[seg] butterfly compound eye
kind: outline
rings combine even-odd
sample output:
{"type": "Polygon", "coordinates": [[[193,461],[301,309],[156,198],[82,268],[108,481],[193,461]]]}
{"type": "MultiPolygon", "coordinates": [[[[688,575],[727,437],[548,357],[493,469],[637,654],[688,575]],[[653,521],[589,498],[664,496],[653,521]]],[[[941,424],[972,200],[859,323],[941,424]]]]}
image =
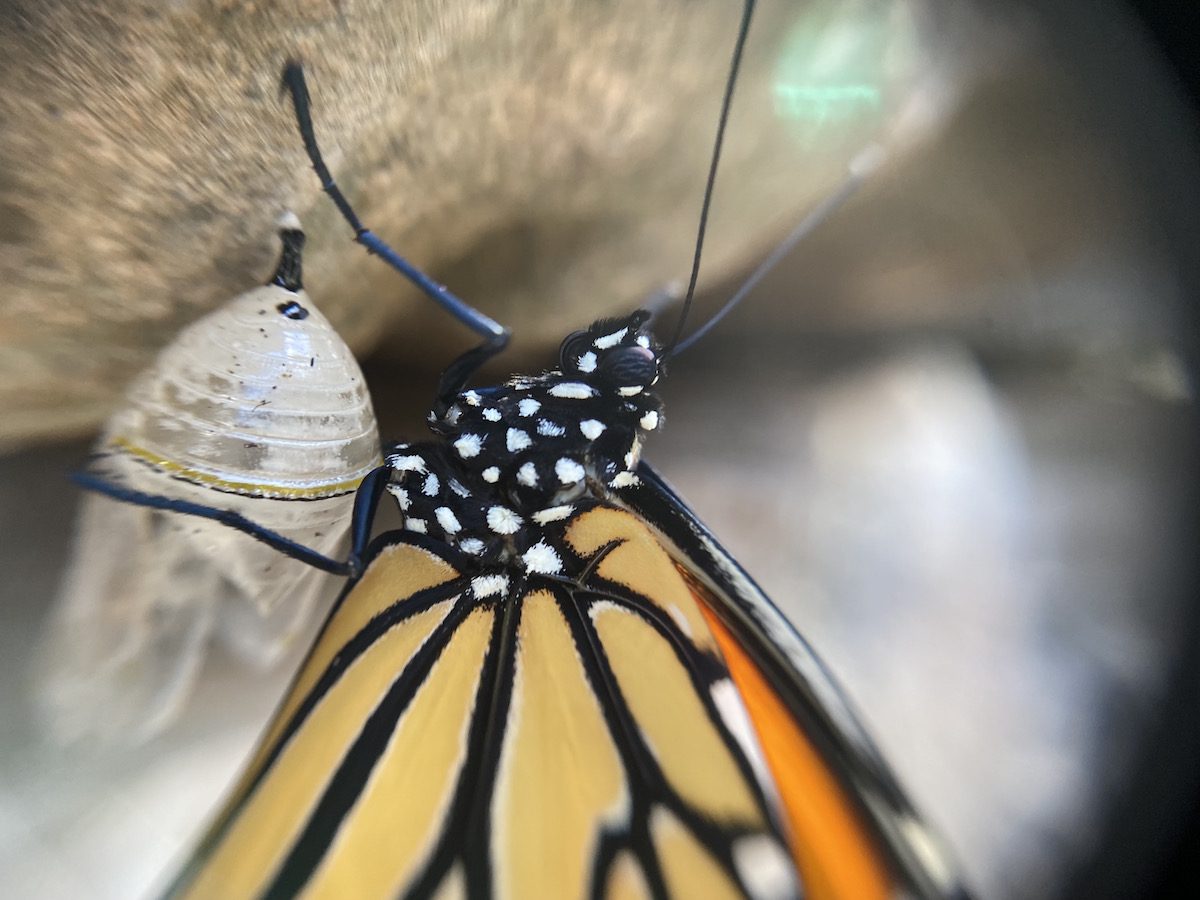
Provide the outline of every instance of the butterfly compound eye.
{"type": "Polygon", "coordinates": [[[650,349],[639,346],[617,348],[604,356],[598,367],[597,376],[605,382],[615,386],[650,385],[657,374],[658,365],[654,354],[650,349]]]}

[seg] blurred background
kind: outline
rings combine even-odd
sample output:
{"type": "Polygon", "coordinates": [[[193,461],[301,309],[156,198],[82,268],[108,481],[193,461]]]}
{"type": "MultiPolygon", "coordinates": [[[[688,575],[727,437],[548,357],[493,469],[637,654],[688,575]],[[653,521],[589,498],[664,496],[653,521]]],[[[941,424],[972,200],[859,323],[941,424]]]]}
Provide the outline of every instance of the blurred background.
{"type": "MultiPolygon", "coordinates": [[[[1192,348],[1200,183],[1194,108],[1139,10],[1108,0],[995,5],[892,0],[762,4],[737,101],[696,322],[711,314],[805,210],[837,189],[852,158],[870,146],[886,155],[879,170],[715,332],[676,361],[665,389],[667,428],[646,452],[831,664],[918,807],[944,835],[972,888],[984,897],[1144,896],[1161,886],[1195,801],[1197,646],[1194,515],[1198,462],[1192,348]]],[[[149,744],[60,747],[44,739],[30,698],[79,499],[65,480],[126,382],[181,325],[269,273],[272,221],[283,204],[299,210],[311,232],[310,292],[361,353],[385,436],[418,436],[437,370],[467,340],[349,246],[288,139],[287,113],[262,89],[245,109],[269,107],[260,123],[232,115],[210,127],[232,129],[220,176],[203,182],[204,159],[175,193],[156,199],[144,156],[125,157],[134,174],[89,173],[76,227],[104,236],[58,247],[36,219],[68,193],[63,172],[17,167],[0,195],[0,263],[13,278],[0,314],[6,454],[0,462],[0,883],[13,897],[130,897],[150,893],[202,828],[284,687],[303,645],[267,673],[241,663],[217,642],[179,718],[149,744]],[[207,218],[181,220],[170,204],[209,190],[207,218]],[[145,215],[174,221],[166,239],[127,224],[145,215]],[[106,263],[117,238],[133,257],[106,263]],[[236,188],[245,207],[220,207],[236,188]]],[[[446,91],[400,123],[356,96],[404,88],[369,70],[333,70],[314,88],[334,167],[386,237],[407,248],[464,296],[516,326],[519,341],[504,366],[541,366],[564,332],[610,310],[626,309],[686,269],[716,100],[736,22],[726,4],[664,4],[658,22],[632,7],[526,6],[508,16],[468,3],[460,17],[426,9],[393,28],[392,51],[424,33],[446,91]],[[491,168],[440,188],[438,203],[408,202],[413,174],[441,183],[473,165],[470,140],[423,148],[412,122],[428,128],[438,114],[490,148],[491,168]],[[548,99],[508,106],[507,93],[541,83],[548,99]]],[[[42,55],[85,8],[68,2],[35,16],[16,3],[0,17],[0,41],[42,55]]],[[[173,27],[214,25],[224,65],[275,75],[239,42],[255,7],[230,4],[173,27]]],[[[377,13],[349,1],[330,25],[300,4],[286,34],[317,55],[322,27],[354,46],[377,13]]],[[[57,118],[41,102],[0,116],[0,149],[47,128],[89,129],[60,99],[57,118]]],[[[147,44],[148,79],[173,72],[172,43],[147,44]]]]}

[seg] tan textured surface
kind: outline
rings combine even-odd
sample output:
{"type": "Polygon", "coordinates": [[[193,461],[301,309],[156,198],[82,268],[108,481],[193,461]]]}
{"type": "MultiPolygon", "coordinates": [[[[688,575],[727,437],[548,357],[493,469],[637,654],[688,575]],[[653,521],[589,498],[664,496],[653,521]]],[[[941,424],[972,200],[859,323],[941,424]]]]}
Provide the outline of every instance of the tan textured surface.
{"type": "MultiPolygon", "coordinates": [[[[531,341],[557,337],[575,323],[631,302],[684,273],[737,11],[729,2],[499,3],[465,0],[431,3],[346,2],[97,4],[74,0],[49,5],[22,0],[0,11],[0,418],[0,441],[17,442],[95,427],[121,387],[180,326],[266,276],[275,251],[272,223],[284,208],[294,208],[312,234],[306,268],[313,298],[359,352],[386,342],[404,359],[425,358],[436,368],[465,338],[446,318],[416,301],[416,292],[359,249],[318,188],[277,85],[285,58],[306,60],[326,159],[368,225],[531,341]]],[[[761,251],[794,214],[827,187],[866,136],[851,127],[818,149],[800,146],[774,116],[770,82],[786,25],[808,6],[762,3],[750,46],[722,182],[727,185],[707,262],[713,276],[761,251]]]]}

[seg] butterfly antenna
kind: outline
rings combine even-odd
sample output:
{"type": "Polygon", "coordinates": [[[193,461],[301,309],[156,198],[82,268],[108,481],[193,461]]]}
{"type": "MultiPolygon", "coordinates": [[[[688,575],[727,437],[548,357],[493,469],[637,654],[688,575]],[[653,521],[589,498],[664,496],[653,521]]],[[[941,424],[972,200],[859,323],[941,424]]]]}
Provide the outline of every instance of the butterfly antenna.
{"type": "Polygon", "coordinates": [[[802,240],[812,233],[838,209],[852,197],[866,180],[875,172],[886,158],[886,152],[878,145],[873,144],[859,152],[849,165],[847,175],[840,186],[809,212],[771,253],[761,262],[717,313],[685,339],[675,345],[672,355],[677,356],[699,341],[727,316],[762,280],[780,261],[787,257],[802,240]]]}
{"type": "Polygon", "coordinates": [[[723,141],[737,78],[756,0],[746,0],[727,78],[701,210],[691,271],[682,309],[671,340],[666,351],[667,356],[672,355],[681,336],[695,293],[706,230],[723,141]]]}

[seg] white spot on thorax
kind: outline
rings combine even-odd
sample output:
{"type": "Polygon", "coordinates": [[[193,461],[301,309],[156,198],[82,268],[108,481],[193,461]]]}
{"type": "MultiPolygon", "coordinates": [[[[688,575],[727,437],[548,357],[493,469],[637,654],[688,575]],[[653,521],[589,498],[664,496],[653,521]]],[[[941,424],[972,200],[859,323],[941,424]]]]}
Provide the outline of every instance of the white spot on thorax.
{"type": "Polygon", "coordinates": [[[462,395],[467,404],[471,406],[478,406],[483,398],[474,390],[470,390],[462,395]]]}
{"type": "Polygon", "coordinates": [[[500,421],[502,417],[500,411],[491,407],[489,407],[482,410],[482,417],[489,421],[494,422],[500,421]]]}
{"type": "Polygon", "coordinates": [[[565,457],[556,461],[555,466],[555,471],[561,483],[565,485],[575,484],[583,480],[585,476],[585,471],[582,465],[575,461],[565,457]]]}
{"type": "Polygon", "coordinates": [[[479,435],[473,434],[464,434],[454,442],[454,446],[461,457],[465,459],[474,457],[478,455],[482,447],[483,440],[479,435]]]}
{"type": "Polygon", "coordinates": [[[650,349],[650,338],[646,335],[640,335],[634,340],[638,345],[646,349],[650,349]]]}
{"type": "Polygon", "coordinates": [[[438,477],[435,473],[429,473],[425,480],[422,491],[427,497],[432,497],[436,496],[440,489],[440,481],[438,477]]]}
{"type": "Polygon", "coordinates": [[[426,520],[419,518],[406,518],[404,522],[404,528],[410,531],[423,534],[427,533],[427,524],[426,520]]]}
{"type": "Polygon", "coordinates": [[[611,487],[618,488],[633,486],[640,483],[640,479],[630,471],[622,471],[612,478],[609,483],[611,487]]]}
{"type": "Polygon", "coordinates": [[[539,479],[535,464],[530,460],[519,467],[517,474],[517,481],[525,486],[536,487],[539,479]]]}
{"type": "Polygon", "coordinates": [[[505,575],[494,574],[474,577],[471,582],[473,594],[478,599],[506,593],[509,587],[509,579],[505,575]]]}
{"type": "Polygon", "coordinates": [[[595,419],[589,419],[581,422],[579,426],[582,434],[589,440],[595,440],[606,430],[607,426],[603,423],[595,419]]]}
{"type": "Polygon", "coordinates": [[[410,506],[410,501],[408,491],[401,486],[393,484],[388,484],[387,489],[395,498],[401,511],[407,511],[410,506]]]}
{"type": "Polygon", "coordinates": [[[478,555],[484,550],[485,546],[484,542],[477,538],[465,538],[459,544],[459,548],[465,553],[472,555],[478,555]]]}
{"type": "Polygon", "coordinates": [[[552,575],[560,573],[563,566],[561,558],[555,549],[543,541],[539,542],[528,549],[522,558],[528,571],[540,574],[552,575]]]}
{"type": "Polygon", "coordinates": [[[486,516],[489,529],[498,534],[514,534],[523,523],[522,518],[513,510],[500,506],[493,506],[488,509],[486,516]]]}
{"type": "Polygon", "coordinates": [[[533,415],[541,408],[541,403],[535,399],[529,398],[525,398],[520,401],[518,405],[519,416],[526,417],[533,415]]]}
{"type": "Polygon", "coordinates": [[[628,332],[628,326],[613,333],[595,339],[593,343],[597,349],[607,349],[616,345],[622,341],[628,332]]]}
{"type": "Polygon", "coordinates": [[[481,474],[484,480],[489,483],[495,483],[498,481],[500,473],[498,467],[492,466],[483,470],[481,474]]]}
{"type": "Polygon", "coordinates": [[[439,507],[435,510],[435,515],[439,524],[446,533],[451,535],[456,533],[461,530],[461,525],[459,521],[452,510],[445,506],[439,507]]]}
{"type": "Polygon", "coordinates": [[[565,428],[547,419],[539,419],[537,427],[537,430],[540,435],[550,437],[562,437],[565,433],[565,428]]]}
{"type": "Polygon", "coordinates": [[[652,431],[657,428],[659,421],[659,415],[657,411],[650,410],[641,417],[639,425],[646,431],[652,431]]]}
{"type": "Polygon", "coordinates": [[[566,382],[555,385],[549,389],[549,395],[564,399],[587,399],[596,395],[596,391],[587,384],[576,382],[566,382]]]}
{"type": "Polygon", "coordinates": [[[532,517],[535,522],[540,525],[545,525],[551,522],[558,521],[568,518],[573,511],[573,506],[569,504],[565,504],[544,509],[534,513],[532,517]]]}
{"type": "Polygon", "coordinates": [[[397,455],[389,458],[389,462],[393,469],[399,472],[403,472],[414,471],[420,473],[426,472],[426,464],[424,458],[419,455],[407,455],[403,456],[397,455]]]}
{"type": "Polygon", "coordinates": [[[577,365],[580,371],[587,373],[591,373],[596,369],[597,361],[596,354],[592,351],[588,351],[579,357],[577,365]]]}
{"type": "Polygon", "coordinates": [[[532,441],[528,434],[523,430],[515,428],[509,428],[506,435],[506,445],[509,452],[514,453],[518,452],[527,448],[531,445],[532,441]]]}
{"type": "Polygon", "coordinates": [[[620,387],[618,390],[618,394],[625,397],[634,396],[641,393],[643,391],[644,387],[639,385],[637,386],[632,386],[620,387]]]}

